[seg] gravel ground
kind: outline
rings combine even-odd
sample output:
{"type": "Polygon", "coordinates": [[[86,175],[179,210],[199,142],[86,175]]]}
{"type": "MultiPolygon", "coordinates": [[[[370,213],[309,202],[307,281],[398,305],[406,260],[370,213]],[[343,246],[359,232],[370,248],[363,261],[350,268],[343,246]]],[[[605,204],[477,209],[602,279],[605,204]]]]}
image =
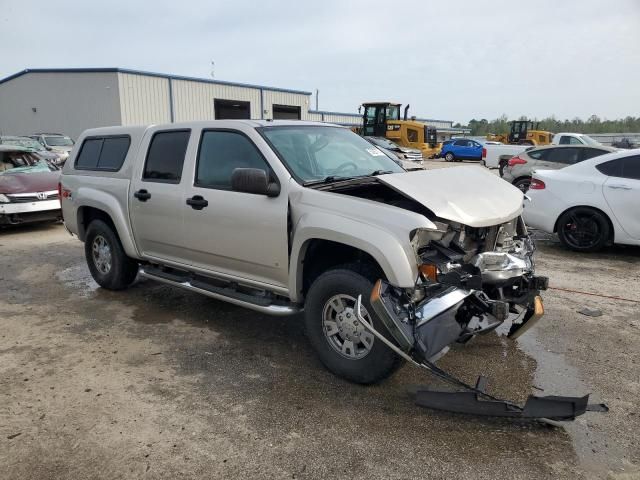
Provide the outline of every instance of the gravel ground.
{"type": "Polygon", "coordinates": [[[551,236],[539,238],[538,273],[550,276],[552,287],[626,298],[632,302],[553,289],[545,294],[546,318],[514,344],[497,331],[449,353],[439,364],[471,382],[481,373],[489,377],[489,392],[522,400],[529,394],[592,394],[592,401],[606,402],[612,410],[607,414],[589,413],[558,429],[538,424],[450,415],[417,408],[408,393],[410,385],[437,383],[408,365],[380,386],[362,387],[342,381],[324,370],[309,348],[298,317],[272,318],[143,279],[125,292],[102,291],[92,280],[84,262],[82,245],[59,225],[24,227],[0,231],[0,461],[1,478],[22,479],[153,478],[466,478],[473,479],[640,478],[640,319],[640,249],[615,247],[597,255],[578,255],[563,250],[551,236]],[[602,317],[588,317],[575,312],[585,306],[602,310],[602,317]]]}

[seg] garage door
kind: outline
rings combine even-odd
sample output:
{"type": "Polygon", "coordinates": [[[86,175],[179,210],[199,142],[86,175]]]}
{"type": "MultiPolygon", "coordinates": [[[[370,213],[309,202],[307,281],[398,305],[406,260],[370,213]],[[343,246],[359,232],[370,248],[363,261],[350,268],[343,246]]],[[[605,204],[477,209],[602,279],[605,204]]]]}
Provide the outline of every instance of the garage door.
{"type": "Polygon", "coordinates": [[[273,119],[301,120],[301,108],[298,106],[273,105],[273,119]]]}
{"type": "Polygon", "coordinates": [[[214,99],[214,105],[215,119],[250,119],[250,102],[229,100],[224,100],[214,99]]]}

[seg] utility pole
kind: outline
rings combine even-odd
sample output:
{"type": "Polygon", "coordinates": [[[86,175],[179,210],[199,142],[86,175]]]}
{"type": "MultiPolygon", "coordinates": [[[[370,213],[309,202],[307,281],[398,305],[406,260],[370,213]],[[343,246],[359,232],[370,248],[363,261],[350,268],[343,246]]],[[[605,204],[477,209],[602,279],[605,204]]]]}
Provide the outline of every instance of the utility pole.
{"type": "Polygon", "coordinates": [[[319,91],[320,90],[316,89],[316,93],[315,106],[315,110],[318,111],[319,107],[318,108],[319,103],[318,102],[319,91]]]}

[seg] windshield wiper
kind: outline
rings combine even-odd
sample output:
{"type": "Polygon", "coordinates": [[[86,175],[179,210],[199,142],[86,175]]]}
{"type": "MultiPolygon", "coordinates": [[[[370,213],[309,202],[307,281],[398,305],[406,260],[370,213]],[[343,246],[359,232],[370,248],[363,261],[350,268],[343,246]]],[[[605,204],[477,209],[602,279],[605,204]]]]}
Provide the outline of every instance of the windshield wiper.
{"type": "Polygon", "coordinates": [[[387,170],[376,170],[367,175],[368,176],[376,176],[386,174],[390,174],[394,172],[387,170]]]}
{"type": "Polygon", "coordinates": [[[321,184],[332,183],[337,181],[350,180],[358,177],[347,177],[331,175],[321,179],[317,180],[313,180],[305,182],[304,183],[305,186],[312,185],[321,184]]]}

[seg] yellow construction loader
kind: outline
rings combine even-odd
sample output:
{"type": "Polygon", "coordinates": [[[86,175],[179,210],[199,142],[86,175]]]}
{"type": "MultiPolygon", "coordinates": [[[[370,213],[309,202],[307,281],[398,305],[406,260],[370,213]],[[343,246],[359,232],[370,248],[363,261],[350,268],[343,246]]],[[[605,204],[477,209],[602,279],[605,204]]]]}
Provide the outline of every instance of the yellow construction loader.
{"type": "Polygon", "coordinates": [[[511,121],[511,129],[509,133],[499,134],[488,134],[486,138],[490,141],[494,141],[501,142],[505,144],[544,145],[550,144],[554,133],[546,131],[539,130],[539,122],[535,123],[528,120],[511,121]]]}
{"type": "Polygon", "coordinates": [[[421,150],[424,159],[432,157],[440,151],[442,146],[438,141],[436,128],[414,119],[407,119],[409,105],[405,106],[403,120],[400,116],[401,104],[389,102],[362,103],[364,109],[363,118],[363,127],[357,132],[364,136],[384,137],[402,146],[421,150]]]}

